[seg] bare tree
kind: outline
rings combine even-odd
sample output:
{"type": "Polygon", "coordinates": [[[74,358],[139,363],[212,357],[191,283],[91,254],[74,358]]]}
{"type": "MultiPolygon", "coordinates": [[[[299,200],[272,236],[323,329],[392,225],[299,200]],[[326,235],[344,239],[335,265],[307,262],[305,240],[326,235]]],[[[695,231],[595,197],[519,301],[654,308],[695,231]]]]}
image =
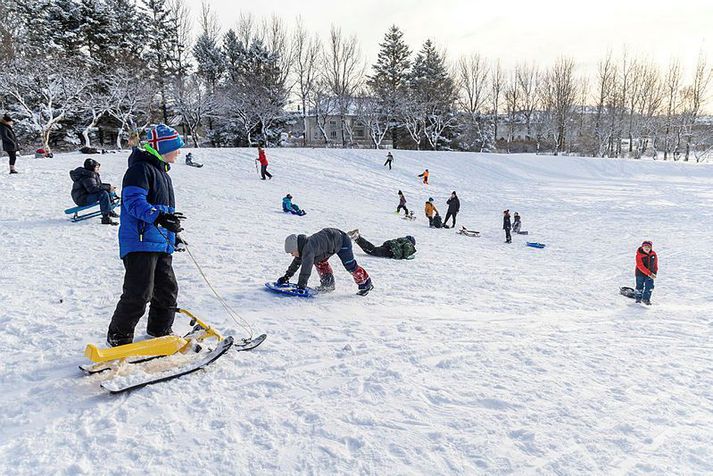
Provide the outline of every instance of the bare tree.
{"type": "Polygon", "coordinates": [[[508,149],[509,147],[509,143],[514,140],[514,133],[518,120],[518,115],[520,104],[520,90],[518,82],[519,66],[512,72],[506,81],[504,92],[506,108],[508,119],[508,133],[507,137],[508,149]]]}
{"type": "Polygon", "coordinates": [[[686,139],[684,161],[688,161],[690,156],[692,140],[694,133],[694,128],[706,98],[706,94],[713,76],[713,71],[708,65],[704,55],[700,52],[694,73],[693,81],[690,86],[686,87],[683,93],[684,103],[684,109],[682,121],[683,133],[686,139]]]}
{"type": "Polygon", "coordinates": [[[491,71],[491,82],[490,80],[491,92],[490,99],[491,99],[495,140],[497,143],[498,137],[498,116],[500,108],[500,101],[503,91],[505,78],[504,77],[504,73],[499,60],[498,59],[491,71]]]}
{"type": "Polygon", "coordinates": [[[392,119],[391,112],[388,108],[383,108],[379,99],[375,97],[370,96],[367,91],[362,91],[356,99],[355,110],[357,121],[367,129],[370,138],[375,149],[379,149],[386,135],[389,131],[389,125],[392,119]]]}
{"type": "Polygon", "coordinates": [[[294,50],[294,69],[295,83],[301,107],[301,114],[304,132],[303,139],[303,145],[307,145],[307,128],[308,106],[313,95],[317,80],[318,70],[320,63],[322,48],[318,37],[309,35],[300,18],[298,18],[296,28],[293,34],[293,38],[292,42],[294,50]]]}
{"type": "Polygon", "coordinates": [[[562,57],[552,66],[545,76],[543,84],[543,102],[552,122],[555,141],[555,155],[566,151],[566,140],[575,102],[577,97],[577,84],[574,75],[574,61],[570,58],[562,57]]]}
{"type": "Polygon", "coordinates": [[[671,134],[675,132],[676,127],[675,123],[679,108],[679,100],[681,76],[681,70],[679,61],[672,61],[669,65],[667,73],[664,82],[664,88],[666,100],[666,112],[664,128],[664,160],[667,160],[669,155],[674,149],[671,134]]]}
{"type": "Polygon", "coordinates": [[[459,90],[458,103],[463,110],[473,116],[475,116],[481,112],[489,98],[488,93],[488,82],[489,68],[487,62],[478,52],[469,56],[462,56],[457,63],[455,76],[459,90]]]}
{"type": "Polygon", "coordinates": [[[128,139],[138,130],[146,126],[150,120],[150,112],[151,94],[139,80],[131,75],[128,70],[119,70],[107,80],[107,113],[118,122],[116,145],[117,149],[122,149],[122,138],[128,139]],[[137,124],[138,118],[143,118],[142,127],[137,124]]]}
{"type": "Polygon", "coordinates": [[[605,125],[607,112],[607,108],[611,103],[614,92],[616,79],[616,68],[610,51],[605,58],[599,62],[597,77],[597,99],[594,130],[595,148],[595,155],[604,157],[607,144],[611,141],[611,129],[605,125]]]}
{"type": "Polygon", "coordinates": [[[322,78],[316,81],[314,89],[311,95],[309,96],[312,110],[311,112],[314,117],[316,126],[319,130],[326,146],[331,143],[332,139],[327,132],[327,124],[334,116],[338,109],[338,102],[336,98],[332,93],[329,85],[322,78]]]}
{"type": "Polygon", "coordinates": [[[185,81],[176,81],[171,90],[171,99],[178,114],[183,124],[185,124],[192,139],[194,147],[200,147],[200,126],[205,118],[217,112],[217,97],[209,92],[209,86],[202,81],[197,75],[193,75],[185,81]]]}
{"type": "Polygon", "coordinates": [[[532,117],[538,105],[538,89],[539,73],[537,67],[533,64],[522,64],[517,68],[516,72],[520,101],[520,109],[526,124],[526,132],[528,139],[532,137],[531,124],[532,117]]]}
{"type": "Polygon", "coordinates": [[[325,58],[324,80],[337,101],[340,120],[342,145],[353,144],[353,133],[350,124],[346,120],[355,93],[362,85],[365,69],[365,65],[362,60],[357,38],[353,35],[347,38],[338,27],[332,26],[329,41],[324,52],[325,58]]]}

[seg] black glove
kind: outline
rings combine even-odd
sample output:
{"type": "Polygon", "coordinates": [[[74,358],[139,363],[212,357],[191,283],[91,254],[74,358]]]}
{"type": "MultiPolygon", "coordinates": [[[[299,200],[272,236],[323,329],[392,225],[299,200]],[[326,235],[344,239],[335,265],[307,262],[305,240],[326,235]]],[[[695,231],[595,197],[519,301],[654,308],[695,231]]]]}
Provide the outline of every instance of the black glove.
{"type": "Polygon", "coordinates": [[[180,252],[185,252],[188,245],[188,244],[180,235],[176,234],[175,239],[175,246],[174,244],[175,251],[180,252]]]}
{"type": "Polygon", "coordinates": [[[163,227],[172,232],[179,233],[184,230],[181,226],[181,220],[185,219],[185,217],[182,213],[178,212],[172,213],[163,213],[161,212],[155,221],[155,224],[163,227]]]}
{"type": "Polygon", "coordinates": [[[277,279],[276,283],[279,285],[284,285],[289,283],[289,279],[291,279],[286,275],[277,279]]]}

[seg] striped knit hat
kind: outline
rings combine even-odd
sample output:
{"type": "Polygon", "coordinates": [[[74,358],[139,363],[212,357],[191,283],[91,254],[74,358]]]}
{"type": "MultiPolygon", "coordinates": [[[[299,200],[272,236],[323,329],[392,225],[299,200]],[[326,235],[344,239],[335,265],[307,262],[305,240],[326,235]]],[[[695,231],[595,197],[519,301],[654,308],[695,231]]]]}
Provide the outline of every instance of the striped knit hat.
{"type": "Polygon", "coordinates": [[[176,130],[164,124],[159,124],[147,131],[147,143],[162,155],[172,152],[179,149],[185,145],[184,142],[176,130]]]}

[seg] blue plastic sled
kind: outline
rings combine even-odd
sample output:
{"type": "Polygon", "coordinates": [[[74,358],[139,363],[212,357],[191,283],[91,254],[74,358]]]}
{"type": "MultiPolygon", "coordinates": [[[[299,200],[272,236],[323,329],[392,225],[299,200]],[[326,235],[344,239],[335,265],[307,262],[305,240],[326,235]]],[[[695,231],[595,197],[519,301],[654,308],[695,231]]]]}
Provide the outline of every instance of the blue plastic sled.
{"type": "Polygon", "coordinates": [[[296,285],[289,283],[284,285],[280,285],[275,282],[266,282],[265,287],[270,291],[279,294],[290,296],[305,298],[313,297],[316,293],[313,289],[308,287],[304,290],[298,289],[296,285]]]}
{"type": "MultiPolygon", "coordinates": [[[[94,217],[101,216],[101,212],[98,207],[99,207],[99,202],[88,205],[82,206],[78,206],[71,208],[65,210],[64,213],[68,215],[72,215],[70,219],[73,222],[77,222],[85,220],[94,217]],[[98,209],[88,213],[80,215],[80,212],[93,209],[94,208],[98,209]]],[[[120,205],[120,199],[116,198],[117,199],[112,200],[111,205],[112,210],[120,205]]]]}
{"type": "Polygon", "coordinates": [[[544,249],[546,245],[541,243],[533,242],[527,242],[526,245],[530,247],[542,249],[543,247],[544,249]]]}

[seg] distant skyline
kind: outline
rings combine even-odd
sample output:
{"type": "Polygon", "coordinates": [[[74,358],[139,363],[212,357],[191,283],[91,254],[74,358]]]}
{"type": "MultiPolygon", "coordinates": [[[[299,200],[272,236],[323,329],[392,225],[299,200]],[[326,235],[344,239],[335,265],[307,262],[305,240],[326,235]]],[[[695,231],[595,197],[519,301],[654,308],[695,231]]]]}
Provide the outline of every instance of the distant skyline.
{"type": "MultiPolygon", "coordinates": [[[[673,58],[679,59],[688,77],[701,50],[713,64],[713,1],[697,0],[666,1],[660,0],[599,0],[587,2],[544,0],[537,1],[507,0],[496,1],[434,0],[363,0],[346,4],[333,0],[304,0],[297,2],[266,0],[246,3],[245,7],[233,0],[209,0],[210,5],[217,14],[224,31],[236,25],[241,12],[251,13],[258,18],[270,17],[274,13],[292,25],[299,14],[308,29],[326,38],[332,23],[348,34],[355,34],[359,40],[364,58],[369,66],[375,61],[379,43],[390,26],[395,23],[404,31],[406,40],[413,51],[417,51],[426,39],[430,38],[453,60],[464,54],[479,52],[489,59],[499,59],[506,68],[522,62],[534,62],[543,66],[551,64],[560,54],[574,57],[581,72],[595,72],[597,62],[609,51],[618,56],[625,49],[634,56],[644,55],[664,67],[673,58]]],[[[186,0],[197,20],[202,0],[186,0]]]]}

